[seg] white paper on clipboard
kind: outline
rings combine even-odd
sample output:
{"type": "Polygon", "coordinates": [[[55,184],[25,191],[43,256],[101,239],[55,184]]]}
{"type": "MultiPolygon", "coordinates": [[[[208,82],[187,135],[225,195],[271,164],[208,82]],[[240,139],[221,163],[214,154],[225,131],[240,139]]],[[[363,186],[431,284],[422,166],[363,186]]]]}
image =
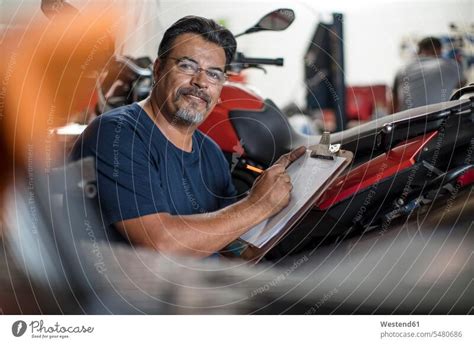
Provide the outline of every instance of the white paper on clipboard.
{"type": "Polygon", "coordinates": [[[293,189],[291,193],[291,199],[287,207],[274,216],[262,222],[251,229],[239,238],[256,247],[260,248],[269,241],[283,229],[289,221],[310,199],[338,169],[342,165],[346,159],[342,157],[337,157],[333,160],[327,160],[310,157],[310,151],[306,151],[304,155],[294,162],[287,168],[287,172],[291,179],[293,185],[293,189]]]}

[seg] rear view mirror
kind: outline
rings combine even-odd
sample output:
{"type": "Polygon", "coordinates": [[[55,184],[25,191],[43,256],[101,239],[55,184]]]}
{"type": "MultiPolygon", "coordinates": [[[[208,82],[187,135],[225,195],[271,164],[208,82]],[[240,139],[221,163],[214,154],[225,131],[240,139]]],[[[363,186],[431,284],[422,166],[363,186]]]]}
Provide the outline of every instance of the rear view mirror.
{"type": "Polygon", "coordinates": [[[279,31],[284,30],[291,25],[294,20],[295,16],[294,11],[290,9],[279,9],[266,15],[262,18],[260,20],[254,27],[264,30],[279,31]]]}
{"type": "Polygon", "coordinates": [[[269,13],[263,17],[252,27],[248,29],[244,32],[234,36],[237,37],[246,34],[252,33],[260,31],[280,31],[284,30],[290,26],[295,18],[295,14],[293,10],[289,9],[278,9],[269,13]]]}

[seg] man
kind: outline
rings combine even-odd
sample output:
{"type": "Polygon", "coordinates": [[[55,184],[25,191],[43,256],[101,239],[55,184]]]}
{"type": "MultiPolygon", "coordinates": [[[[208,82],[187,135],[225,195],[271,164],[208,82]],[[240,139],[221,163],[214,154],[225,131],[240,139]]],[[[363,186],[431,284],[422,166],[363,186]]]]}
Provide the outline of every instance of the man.
{"type": "Polygon", "coordinates": [[[440,40],[434,37],[428,37],[421,40],[418,45],[418,54],[417,59],[401,69],[396,76],[393,89],[393,99],[395,112],[402,111],[408,109],[441,102],[448,101],[453,91],[462,86],[465,82],[461,66],[454,60],[441,58],[441,44],[440,40]]]}
{"type": "Polygon", "coordinates": [[[88,156],[94,156],[96,160],[98,191],[100,210],[109,229],[106,234],[110,240],[118,233],[132,244],[147,246],[162,251],[188,255],[207,256],[221,249],[260,222],[277,213],[288,204],[292,185],[285,170],[288,165],[304,153],[304,146],[284,156],[260,176],[246,198],[234,203],[235,190],[232,183],[227,162],[216,144],[196,129],[209,114],[218,101],[223,84],[226,78],[225,71],[235,53],[236,43],[230,31],[205,18],[190,16],[179,20],[166,31],[158,51],[158,57],[154,64],[154,84],[150,96],[142,102],[116,109],[97,118],[85,131],[73,148],[72,159],[76,160],[88,156]]]}

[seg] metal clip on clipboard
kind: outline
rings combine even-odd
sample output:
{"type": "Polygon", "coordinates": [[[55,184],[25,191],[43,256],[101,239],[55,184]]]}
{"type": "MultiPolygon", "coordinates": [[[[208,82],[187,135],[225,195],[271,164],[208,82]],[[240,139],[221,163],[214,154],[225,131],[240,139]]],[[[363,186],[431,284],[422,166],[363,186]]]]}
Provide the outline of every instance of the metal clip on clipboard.
{"type": "Polygon", "coordinates": [[[321,140],[320,138],[320,143],[315,145],[308,148],[311,152],[311,157],[329,160],[334,160],[336,156],[338,156],[340,152],[340,144],[331,145],[330,140],[330,132],[325,131],[322,135],[321,140]]]}

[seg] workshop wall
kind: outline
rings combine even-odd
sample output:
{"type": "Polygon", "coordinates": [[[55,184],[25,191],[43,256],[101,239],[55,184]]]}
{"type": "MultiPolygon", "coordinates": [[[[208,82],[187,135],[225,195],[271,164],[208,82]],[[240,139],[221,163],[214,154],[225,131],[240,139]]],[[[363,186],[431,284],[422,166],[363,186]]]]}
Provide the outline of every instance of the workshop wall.
{"type": "Polygon", "coordinates": [[[400,46],[402,41],[408,38],[416,39],[429,35],[449,34],[449,24],[470,25],[474,16],[474,2],[470,0],[368,0],[360,1],[334,0],[329,3],[311,0],[295,1],[278,1],[262,0],[257,2],[248,0],[203,1],[197,0],[184,3],[158,0],[162,11],[159,18],[162,27],[166,27],[176,19],[186,14],[196,14],[221,19],[235,33],[239,33],[256,22],[264,14],[279,7],[290,7],[296,11],[296,19],[290,28],[282,32],[263,32],[241,37],[238,41],[239,49],[249,56],[264,57],[285,57],[285,67],[268,67],[266,76],[261,70],[248,70],[249,79],[261,92],[265,96],[271,97],[279,106],[283,106],[294,100],[300,105],[304,104],[303,66],[302,61],[314,30],[318,22],[331,20],[331,12],[340,12],[344,14],[344,36],[346,79],[348,85],[392,84],[396,70],[406,61],[406,56],[401,56],[400,46]]]}
{"type": "MultiPolygon", "coordinates": [[[[302,61],[310,39],[318,22],[322,20],[330,20],[330,12],[343,12],[346,77],[347,85],[366,85],[380,83],[391,85],[396,71],[404,62],[400,53],[400,43],[408,38],[416,39],[428,35],[448,34],[449,24],[454,22],[460,25],[471,25],[474,14],[474,0],[362,0],[356,1],[334,0],[329,3],[310,0],[291,1],[251,0],[218,0],[211,1],[199,0],[183,1],[161,0],[138,0],[134,1],[114,0],[117,4],[123,6],[123,16],[116,19],[122,29],[117,48],[120,52],[135,56],[148,55],[154,59],[164,29],[183,15],[193,14],[211,17],[220,21],[235,33],[241,32],[253,24],[262,16],[268,12],[279,7],[290,7],[296,11],[296,20],[288,30],[281,32],[263,32],[238,38],[239,49],[249,56],[262,57],[285,57],[285,67],[268,67],[266,76],[262,71],[254,70],[247,71],[249,81],[259,89],[263,96],[271,97],[280,107],[294,100],[300,105],[304,104],[303,66],[302,61]]],[[[22,13],[18,10],[19,2],[12,0],[4,0],[2,6],[1,24],[5,25],[13,14],[22,13]]],[[[67,0],[78,7],[85,6],[91,0],[67,0]]],[[[40,0],[28,0],[21,3],[39,8],[40,0]]]]}

